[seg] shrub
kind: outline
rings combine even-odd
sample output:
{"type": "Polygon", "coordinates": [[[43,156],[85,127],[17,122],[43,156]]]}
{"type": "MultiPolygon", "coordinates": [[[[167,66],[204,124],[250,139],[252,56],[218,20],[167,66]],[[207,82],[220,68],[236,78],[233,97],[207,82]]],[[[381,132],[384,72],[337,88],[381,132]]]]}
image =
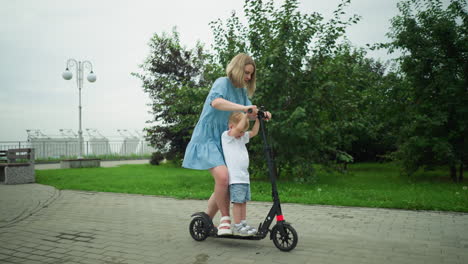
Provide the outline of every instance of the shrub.
{"type": "Polygon", "coordinates": [[[159,165],[161,161],[165,160],[164,159],[164,155],[160,152],[159,151],[157,152],[153,152],[150,160],[150,164],[155,165],[159,165]]]}

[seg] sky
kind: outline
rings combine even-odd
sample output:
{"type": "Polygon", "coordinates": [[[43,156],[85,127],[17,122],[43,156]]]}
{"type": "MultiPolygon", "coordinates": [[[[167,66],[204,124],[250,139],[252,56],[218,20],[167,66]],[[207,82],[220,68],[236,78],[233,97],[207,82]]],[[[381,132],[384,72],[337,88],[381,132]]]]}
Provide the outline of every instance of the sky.
{"type": "MultiPolygon", "coordinates": [[[[151,119],[148,95],[143,92],[141,81],[130,74],[139,71],[139,67],[149,54],[148,42],[155,33],[171,32],[173,26],[177,27],[182,44],[189,48],[193,48],[198,40],[208,48],[212,47],[213,37],[209,22],[219,19],[226,20],[233,10],[242,17],[244,0],[174,0],[170,1],[148,0],[87,0],[73,1],[51,0],[0,0],[0,128],[0,141],[27,141],[27,129],[38,129],[48,136],[60,136],[59,129],[72,129],[76,134],[79,122],[78,107],[79,90],[77,86],[75,68],[71,69],[74,76],[68,82],[61,77],[68,59],[72,58],[78,61],[90,60],[98,81],[91,83],[85,79],[81,93],[82,99],[82,119],[83,129],[95,129],[110,139],[119,139],[118,130],[126,129],[134,134],[147,126],[146,121],[151,119]]],[[[346,10],[350,14],[359,14],[362,20],[348,29],[347,38],[356,46],[385,41],[391,18],[398,14],[395,0],[354,0],[346,10]]],[[[330,18],[340,0],[301,0],[299,9],[303,13],[319,12],[326,18],[330,18]]],[[[384,51],[369,52],[371,57],[387,60],[393,57],[384,51]]]]}

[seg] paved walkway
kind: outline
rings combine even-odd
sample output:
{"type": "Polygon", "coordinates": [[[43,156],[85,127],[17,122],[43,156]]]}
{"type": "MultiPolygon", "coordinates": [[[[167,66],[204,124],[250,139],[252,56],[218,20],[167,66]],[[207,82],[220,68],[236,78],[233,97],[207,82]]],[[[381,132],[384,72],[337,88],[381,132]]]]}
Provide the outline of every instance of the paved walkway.
{"type": "MultiPolygon", "coordinates": [[[[423,264],[438,263],[468,263],[468,214],[435,212],[420,212],[399,210],[283,204],[282,208],[286,218],[298,232],[299,241],[295,250],[286,253],[279,251],[268,238],[256,241],[209,238],[202,242],[193,241],[188,231],[190,213],[205,209],[206,201],[194,200],[181,200],[153,196],[62,190],[39,184],[0,185],[0,263],[84,263],[101,264],[124,263],[130,264],[179,263],[195,264],[214,263],[311,263],[419,263],[423,264]]],[[[272,203],[253,202],[248,205],[250,222],[260,223],[266,215],[272,203]]]]}

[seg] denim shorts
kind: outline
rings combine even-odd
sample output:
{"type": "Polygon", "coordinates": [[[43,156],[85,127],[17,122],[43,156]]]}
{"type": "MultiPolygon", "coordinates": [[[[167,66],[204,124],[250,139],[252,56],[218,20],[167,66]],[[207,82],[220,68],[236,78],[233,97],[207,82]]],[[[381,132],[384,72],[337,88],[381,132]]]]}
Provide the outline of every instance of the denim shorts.
{"type": "Polygon", "coordinates": [[[230,199],[232,203],[244,203],[251,200],[250,185],[251,184],[244,184],[240,183],[238,184],[232,184],[229,186],[230,194],[230,199]]]}

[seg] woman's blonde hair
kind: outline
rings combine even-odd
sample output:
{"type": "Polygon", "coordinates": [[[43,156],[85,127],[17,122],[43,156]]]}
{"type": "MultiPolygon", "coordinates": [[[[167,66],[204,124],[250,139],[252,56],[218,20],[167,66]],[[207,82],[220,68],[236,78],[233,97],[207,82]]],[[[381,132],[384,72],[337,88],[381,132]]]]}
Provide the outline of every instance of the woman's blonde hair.
{"type": "Polygon", "coordinates": [[[255,91],[256,87],[256,68],[255,61],[248,55],[244,53],[240,53],[234,57],[227,66],[226,70],[226,74],[236,87],[241,88],[247,88],[248,97],[252,97],[255,91]],[[246,65],[251,65],[254,67],[254,71],[252,74],[250,81],[246,82],[244,80],[244,69],[246,65]]]}
{"type": "MultiPolygon", "coordinates": [[[[229,117],[229,124],[231,124],[237,126],[238,123],[242,121],[243,117],[245,114],[246,113],[238,112],[232,112],[229,117]]],[[[245,122],[244,130],[246,130],[248,129],[250,124],[249,123],[248,118],[244,118],[245,122]]]]}

